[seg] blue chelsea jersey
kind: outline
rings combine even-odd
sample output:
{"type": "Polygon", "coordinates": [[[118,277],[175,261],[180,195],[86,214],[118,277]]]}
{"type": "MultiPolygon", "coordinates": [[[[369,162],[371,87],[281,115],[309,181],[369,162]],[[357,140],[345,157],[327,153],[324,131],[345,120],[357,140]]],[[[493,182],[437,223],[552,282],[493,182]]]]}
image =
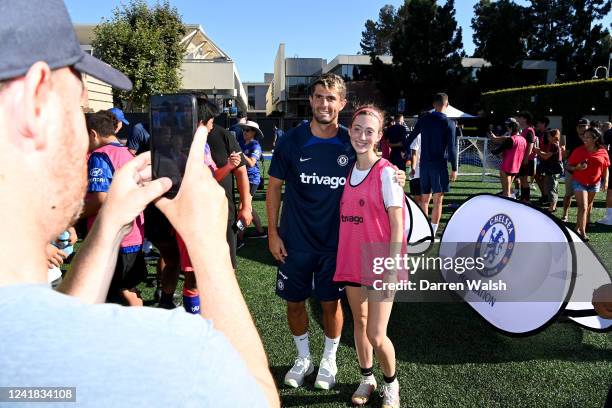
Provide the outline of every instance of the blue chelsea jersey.
{"type": "Polygon", "coordinates": [[[312,134],[309,123],[303,123],[286,134],[276,146],[269,172],[270,176],[286,181],[279,232],[286,246],[298,251],[328,253],[337,251],[339,228],[339,205],[348,174],[355,160],[355,153],[350,143],[348,132],[345,127],[340,126],[335,137],[328,139],[319,138],[312,134]]]}

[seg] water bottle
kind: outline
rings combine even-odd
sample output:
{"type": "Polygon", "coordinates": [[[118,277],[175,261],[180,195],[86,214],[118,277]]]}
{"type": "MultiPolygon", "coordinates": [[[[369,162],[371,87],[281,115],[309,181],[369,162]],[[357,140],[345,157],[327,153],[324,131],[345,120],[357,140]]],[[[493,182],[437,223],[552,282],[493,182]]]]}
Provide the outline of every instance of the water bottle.
{"type": "Polygon", "coordinates": [[[64,231],[59,235],[57,239],[53,244],[55,246],[63,251],[66,255],[66,256],[70,256],[73,252],[74,248],[73,247],[70,243],[70,234],[68,231],[64,231]]]}

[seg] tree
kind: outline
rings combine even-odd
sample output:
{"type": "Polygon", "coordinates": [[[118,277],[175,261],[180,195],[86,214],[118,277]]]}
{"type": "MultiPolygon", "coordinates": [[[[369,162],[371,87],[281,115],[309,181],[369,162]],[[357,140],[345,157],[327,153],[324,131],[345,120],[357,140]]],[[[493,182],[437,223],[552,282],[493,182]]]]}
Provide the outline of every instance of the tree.
{"type": "Polygon", "coordinates": [[[480,0],[474,7],[474,16],[470,22],[474,32],[473,37],[475,48],[474,56],[484,58],[491,66],[482,68],[478,74],[478,78],[481,89],[489,89],[502,88],[522,85],[524,81],[522,77],[523,73],[519,64],[527,55],[527,47],[531,33],[529,19],[525,8],[509,0],[501,0],[494,2],[487,0],[480,0]]]}
{"type": "Polygon", "coordinates": [[[559,82],[590,79],[596,66],[601,65],[607,66],[609,53],[612,52],[612,40],[608,29],[597,23],[610,13],[612,6],[612,0],[532,0],[528,12],[533,16],[531,31],[533,35],[530,42],[529,57],[535,59],[557,60],[557,75],[559,82]]]}
{"type": "Polygon", "coordinates": [[[454,0],[448,0],[441,6],[434,0],[407,0],[398,11],[397,26],[390,45],[393,61],[392,67],[383,70],[380,62],[372,67],[379,72],[379,83],[386,89],[380,89],[393,100],[403,94],[406,98],[406,104],[409,111],[418,111],[430,105],[433,93],[445,91],[452,94],[465,77],[465,71],[461,64],[463,55],[462,32],[455,18],[454,0]]]}
{"type": "Polygon", "coordinates": [[[396,25],[398,18],[395,9],[392,5],[386,5],[380,8],[378,22],[368,19],[365,24],[365,31],[362,32],[362,39],[360,43],[362,53],[366,55],[390,55],[390,42],[396,30],[396,25]]]}
{"type": "Polygon", "coordinates": [[[113,12],[113,17],[109,20],[104,19],[94,30],[94,39],[92,45],[96,56],[126,74],[132,80],[133,88],[131,92],[113,90],[115,103],[124,102],[128,111],[136,107],[144,108],[148,103],[151,94],[176,92],[180,88],[181,78],[179,72],[185,50],[180,43],[186,32],[177,9],[170,6],[169,2],[158,3],[150,8],[144,0],[132,0],[129,4],[116,8],[113,12]]]}

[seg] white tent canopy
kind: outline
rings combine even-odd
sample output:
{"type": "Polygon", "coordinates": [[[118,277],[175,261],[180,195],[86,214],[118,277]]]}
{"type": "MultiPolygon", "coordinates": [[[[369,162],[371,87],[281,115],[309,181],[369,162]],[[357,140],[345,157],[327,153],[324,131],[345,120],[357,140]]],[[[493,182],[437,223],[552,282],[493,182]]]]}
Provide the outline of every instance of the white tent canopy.
{"type": "MultiPolygon", "coordinates": [[[[445,113],[446,114],[448,118],[454,119],[463,118],[473,118],[478,117],[467,113],[466,113],[454,107],[449,104],[449,105],[445,113]]],[[[429,111],[433,113],[433,109],[429,111]]]]}

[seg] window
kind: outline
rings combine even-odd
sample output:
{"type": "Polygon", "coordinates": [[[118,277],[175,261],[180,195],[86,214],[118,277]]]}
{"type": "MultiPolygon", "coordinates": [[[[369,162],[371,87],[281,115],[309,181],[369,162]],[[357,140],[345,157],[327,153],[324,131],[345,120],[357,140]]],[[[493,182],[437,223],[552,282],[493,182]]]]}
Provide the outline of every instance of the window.
{"type": "Polygon", "coordinates": [[[338,66],[334,68],[331,72],[340,76],[346,81],[371,80],[371,67],[367,65],[362,65],[344,64],[338,66]]]}
{"type": "Polygon", "coordinates": [[[305,77],[302,76],[298,77],[286,77],[286,85],[288,98],[297,98],[295,99],[304,98],[308,98],[309,94],[309,87],[313,77],[305,77]]]}
{"type": "Polygon", "coordinates": [[[254,110],[255,108],[256,103],[255,90],[255,86],[248,86],[248,110],[254,110]]]}

